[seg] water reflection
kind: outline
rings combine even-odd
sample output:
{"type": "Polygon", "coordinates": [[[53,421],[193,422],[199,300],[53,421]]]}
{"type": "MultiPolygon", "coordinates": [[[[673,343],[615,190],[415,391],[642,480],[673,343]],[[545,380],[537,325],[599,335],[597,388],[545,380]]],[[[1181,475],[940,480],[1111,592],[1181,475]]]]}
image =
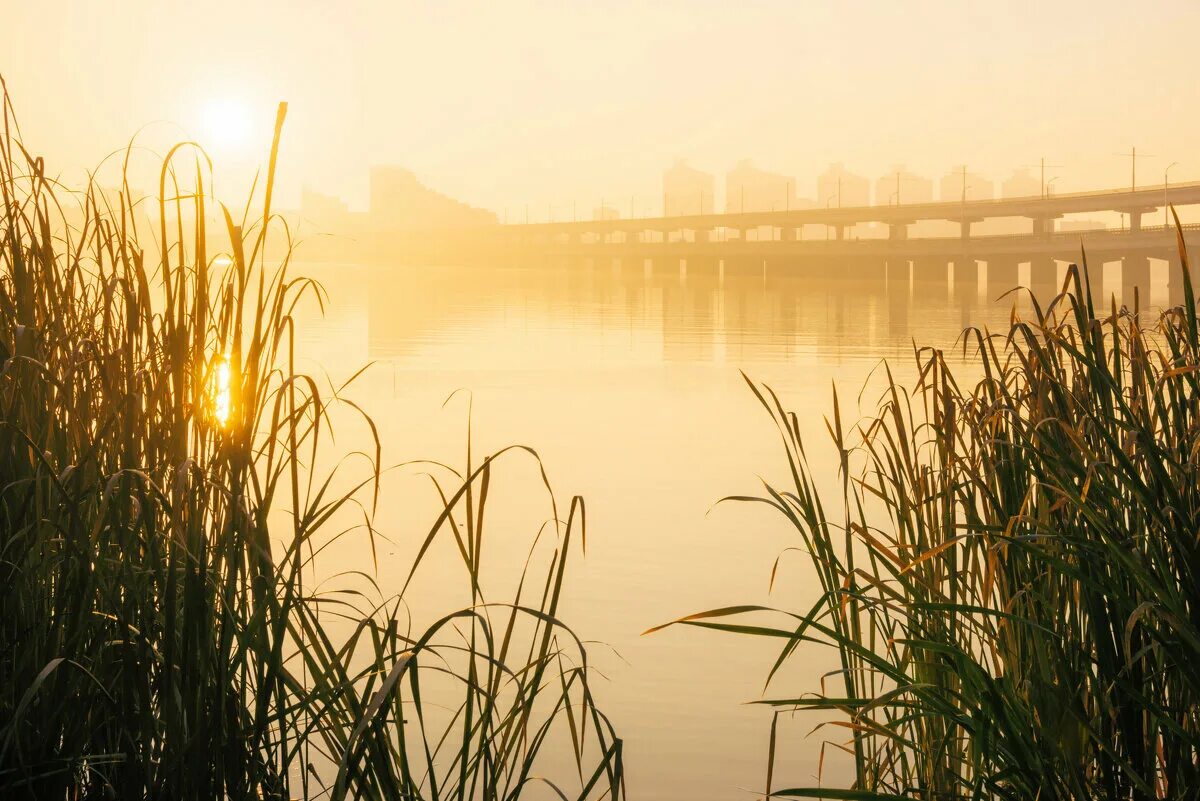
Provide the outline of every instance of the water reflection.
{"type": "Polygon", "coordinates": [[[942,270],[940,282],[922,265],[913,270],[907,263],[854,264],[812,275],[780,265],[747,262],[612,259],[490,269],[456,267],[375,269],[365,271],[369,358],[418,360],[430,345],[469,345],[480,355],[510,359],[527,366],[556,361],[562,354],[542,340],[542,335],[570,331],[594,340],[573,358],[617,363],[638,354],[666,362],[735,363],[791,360],[801,353],[817,353],[830,358],[880,357],[906,350],[912,337],[947,342],[966,324],[1004,324],[1013,298],[999,305],[987,302],[990,285],[942,270]],[[512,345],[522,338],[541,347],[497,353],[494,338],[476,339],[480,331],[505,330],[512,345]]]}
{"type": "MultiPolygon", "coordinates": [[[[307,358],[336,384],[369,360],[381,362],[351,387],[353,399],[375,417],[388,463],[420,457],[458,463],[465,424],[462,404],[443,409],[445,398],[463,387],[472,392],[478,453],[515,441],[536,446],[560,492],[584,494],[589,504],[589,553],[569,579],[563,615],[585,637],[609,644],[620,656],[598,647],[593,656],[609,680],[596,690],[626,742],[630,795],[633,799],[739,798],[762,783],[769,714],[744,702],[757,698],[773,655],[762,643],[732,642],[706,632],[670,630],[645,638],[639,632],[683,614],[750,600],[793,609],[812,605],[814,586],[800,558],[784,558],[776,588],[768,593],[768,576],[777,554],[796,543],[774,517],[756,508],[715,505],[721,496],[759,492],[760,479],[785,480],[774,433],[740,378],[739,371],[773,385],[798,416],[812,461],[828,460],[830,489],[836,488],[836,457],[823,423],[836,384],[845,419],[874,406],[876,395],[857,391],[886,357],[901,380],[911,380],[912,342],[951,348],[966,324],[1004,329],[1018,295],[993,302],[1013,278],[1029,281],[1028,264],[848,263],[809,268],[749,261],[658,261],[605,259],[492,267],[410,267],[304,266],[331,291],[326,317],[311,307],[299,325],[307,358]]],[[[376,524],[389,543],[379,557],[380,585],[393,593],[427,528],[428,487],[401,473],[388,473],[376,524]]],[[[813,726],[807,718],[782,733],[790,758],[776,769],[778,782],[810,783],[820,760],[820,734],[804,739],[813,726]]],[[[832,656],[815,651],[787,680],[797,692],[815,689],[832,656]]],[[[348,546],[327,556],[326,570],[372,569],[366,546],[348,546]]],[[[420,589],[423,598],[439,598],[461,578],[456,573],[420,589]]],[[[514,480],[494,491],[522,511],[522,485],[514,480]]],[[[343,449],[369,446],[366,433],[339,431],[343,449]]],[[[826,756],[825,781],[840,782],[836,761],[826,756]]],[[[1042,292],[1054,285],[1041,270],[1042,292]]]]}

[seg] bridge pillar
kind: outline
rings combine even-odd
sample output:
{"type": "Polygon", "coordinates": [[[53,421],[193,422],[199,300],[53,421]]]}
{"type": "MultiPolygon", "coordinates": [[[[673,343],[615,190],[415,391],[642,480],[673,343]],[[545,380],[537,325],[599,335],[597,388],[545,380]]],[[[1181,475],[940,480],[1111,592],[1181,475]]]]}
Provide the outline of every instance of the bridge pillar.
{"type": "MultiPolygon", "coordinates": [[[[1142,226],[1142,212],[1135,210],[1131,210],[1129,213],[1129,229],[1130,233],[1140,233],[1142,226]]],[[[1124,262],[1122,268],[1124,274],[1124,262]]]]}
{"type": "Polygon", "coordinates": [[[908,223],[904,222],[905,223],[889,223],[889,239],[896,240],[906,240],[908,237],[908,223]]]}
{"type": "Polygon", "coordinates": [[[712,241],[712,233],[711,229],[696,229],[694,232],[694,238],[697,243],[708,243],[712,241]]]}
{"type": "Polygon", "coordinates": [[[941,258],[924,257],[926,258],[913,259],[911,271],[913,284],[945,284],[947,277],[947,261],[941,258]]]}
{"type": "MultiPolygon", "coordinates": [[[[1121,272],[1121,302],[1127,306],[1132,307],[1136,288],[1140,308],[1145,308],[1149,302],[1151,290],[1150,269],[1150,263],[1148,258],[1144,256],[1125,256],[1122,261],[1121,272]]],[[[1141,215],[1131,215],[1131,225],[1134,218],[1141,215]]]]}
{"type": "Polygon", "coordinates": [[[953,277],[954,294],[958,297],[963,298],[973,297],[978,293],[979,275],[979,266],[973,257],[959,257],[953,261],[950,272],[953,277]]]}
{"type": "Polygon", "coordinates": [[[1054,259],[1046,257],[1035,257],[1030,260],[1029,271],[1029,289],[1040,302],[1044,303],[1053,297],[1058,291],[1058,265],[1054,259]]]}
{"type": "Polygon", "coordinates": [[[887,288],[889,293],[902,290],[905,294],[909,290],[911,270],[909,259],[889,258],[885,263],[885,269],[887,288]]]}
{"type": "Polygon", "coordinates": [[[791,227],[781,227],[779,237],[781,241],[789,242],[793,242],[797,240],[796,229],[791,227]]]}
{"type": "Polygon", "coordinates": [[[997,298],[1019,286],[1019,262],[1013,258],[997,257],[988,259],[987,269],[986,293],[989,301],[995,301],[997,298]]]}
{"type": "MultiPolygon", "coordinates": [[[[1184,291],[1184,272],[1181,258],[1176,251],[1166,254],[1168,265],[1168,277],[1167,281],[1168,301],[1171,305],[1178,305],[1184,302],[1185,298],[1184,291]]],[[[1200,286],[1196,269],[1194,267],[1191,274],[1191,280],[1194,296],[1200,296],[1200,286]]]]}
{"type": "Polygon", "coordinates": [[[1031,217],[1033,235],[1046,235],[1053,232],[1054,228],[1054,221],[1058,218],[1055,216],[1044,216],[1040,217],[1031,217]]]}

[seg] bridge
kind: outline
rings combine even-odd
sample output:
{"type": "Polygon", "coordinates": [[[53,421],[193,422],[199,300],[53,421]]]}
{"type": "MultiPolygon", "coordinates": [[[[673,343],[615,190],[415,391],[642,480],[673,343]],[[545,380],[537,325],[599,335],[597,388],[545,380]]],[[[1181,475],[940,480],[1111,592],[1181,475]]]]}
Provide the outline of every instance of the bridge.
{"type": "MultiPolygon", "coordinates": [[[[1144,225],[1144,216],[1171,206],[1200,205],[1200,181],[1145,189],[1108,190],[1040,196],[895,205],[842,207],[505,225],[488,235],[495,247],[516,254],[532,252],[571,257],[638,257],[654,259],[769,261],[794,264],[799,269],[874,270],[881,262],[911,270],[914,281],[945,276],[948,265],[960,279],[971,277],[982,261],[988,264],[988,283],[1015,280],[1018,264],[1029,263],[1033,283],[1053,283],[1055,261],[1079,261],[1081,248],[1086,248],[1089,264],[1122,261],[1122,286],[1150,290],[1150,258],[1169,262],[1168,285],[1176,297],[1182,282],[1176,232],[1172,226],[1144,225]],[[1115,212],[1129,216],[1127,228],[1086,231],[1055,231],[1053,222],[1069,214],[1115,212]],[[1030,226],[1026,233],[972,236],[972,225],[994,218],[1025,218],[1030,226]],[[910,237],[909,227],[924,220],[958,223],[959,236],[910,237]],[[886,235],[859,238],[849,236],[850,229],[865,222],[884,226],[886,235]],[[803,238],[803,228],[814,225],[827,227],[828,238],[803,238]]],[[[1200,242],[1200,225],[1184,226],[1184,237],[1190,249],[1200,242]]]]}

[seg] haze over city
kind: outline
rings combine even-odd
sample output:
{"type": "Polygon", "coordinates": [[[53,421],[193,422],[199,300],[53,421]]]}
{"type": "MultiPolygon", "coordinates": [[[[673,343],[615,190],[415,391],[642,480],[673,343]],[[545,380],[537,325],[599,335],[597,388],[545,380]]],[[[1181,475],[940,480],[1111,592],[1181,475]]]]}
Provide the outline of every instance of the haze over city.
{"type": "Polygon", "coordinates": [[[1189,158],[1190,132],[1200,123],[1190,54],[1200,9],[1185,0],[1136,7],[1118,2],[885,3],[606,3],[583,7],[546,3],[184,3],[126,2],[116,7],[56,1],[6,4],[4,26],[23,32],[9,46],[4,76],[23,99],[20,118],[27,138],[38,142],[61,171],[89,168],[140,129],[139,142],[158,150],[186,135],[201,139],[217,161],[218,191],[237,197],[266,150],[275,101],[289,100],[289,125],[281,146],[281,200],[294,209],[304,185],[366,208],[370,165],[403,165],[433,189],[512,218],[529,206],[537,219],[613,198],[627,215],[630,199],[658,209],[661,171],[679,158],[719,176],[743,159],[796,178],[800,197],[831,162],[874,180],[900,166],[935,180],[960,163],[997,182],[1045,157],[1062,192],[1128,184],[1130,147],[1147,154],[1139,166],[1148,184],[1161,181],[1163,168],[1173,161],[1172,181],[1200,177],[1200,159],[1189,158]],[[105,70],[89,66],[97,51],[104,52],[105,70]]]}

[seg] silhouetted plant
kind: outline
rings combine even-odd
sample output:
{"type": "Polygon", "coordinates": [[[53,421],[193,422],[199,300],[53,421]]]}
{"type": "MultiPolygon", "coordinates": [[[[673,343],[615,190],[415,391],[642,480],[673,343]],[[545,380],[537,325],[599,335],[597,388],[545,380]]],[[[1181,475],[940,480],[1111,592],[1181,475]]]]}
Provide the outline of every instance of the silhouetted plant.
{"type": "Polygon", "coordinates": [[[508,605],[487,604],[477,581],[489,480],[498,454],[442,481],[444,504],[427,536],[450,530],[460,543],[474,605],[411,637],[396,622],[399,599],[363,604],[304,588],[316,554],[336,537],[329,522],[364,509],[363,536],[375,547],[369,512],[380,489],[380,442],[356,476],[348,460],[326,476],[315,473],[341,389],[326,392],[294,367],[294,309],[306,293],[324,302],[320,286],[291,274],[292,247],[284,224],[271,212],[276,160],[286,106],[280,105],[258,219],[220,209],[228,253],[210,254],[206,155],[194,144],[178,145],[161,167],[154,248],[139,244],[138,212],[125,179],[114,197],[92,183],[80,195],[60,188],[22,144],[6,90],[0,144],[0,677],[0,796],[7,798],[288,798],[300,795],[364,798],[517,798],[552,737],[570,743],[579,799],[623,794],[621,744],[592,701],[585,648],[556,618],[570,545],[583,523],[583,504],[576,498],[564,523],[554,512],[545,536],[558,538],[551,563],[528,573],[549,588],[541,596],[518,587],[508,605]],[[458,714],[439,729],[426,721],[420,681],[431,672],[457,680],[458,714]],[[348,618],[356,624],[348,639],[335,638],[327,623],[348,618]]]}
{"type": "Polygon", "coordinates": [[[1179,235],[1186,301],[1146,326],[1136,303],[1099,317],[1092,304],[1087,270],[1071,266],[1061,294],[1044,311],[1034,299],[1032,321],[1015,319],[1005,336],[972,329],[963,334],[963,363],[953,365],[936,349],[915,349],[917,381],[909,393],[889,371],[877,413],[847,428],[835,394],[829,427],[840,461],[841,495],[834,501],[824,496],[804,450],[798,419],[769,388],[749,383],[780,432],[792,479],[787,487],[767,486],[763,497],[740,499],[772,505],[793,526],[819,580],[820,598],[811,609],[793,612],[749,606],[712,610],[676,622],[778,640],[782,646],[770,679],[809,642],[834,649],[841,663],[826,692],[760,701],[778,711],[824,710],[850,738],[836,743],[854,758],[851,789],[773,787],[774,768],[785,756],[771,748],[766,793],[791,797],[966,799],[1147,799],[1196,797],[1200,787],[1200,339],[1185,246],[1179,235]]]}

